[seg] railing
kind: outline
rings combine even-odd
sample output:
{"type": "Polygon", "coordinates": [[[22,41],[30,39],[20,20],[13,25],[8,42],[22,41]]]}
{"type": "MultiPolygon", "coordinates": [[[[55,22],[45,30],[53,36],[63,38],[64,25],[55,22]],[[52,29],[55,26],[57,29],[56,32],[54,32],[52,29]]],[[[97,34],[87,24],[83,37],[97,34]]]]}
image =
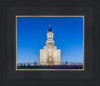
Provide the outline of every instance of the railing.
{"type": "MultiPolygon", "coordinates": [[[[29,63],[18,63],[17,66],[40,66],[44,64],[44,65],[48,65],[49,64],[45,63],[40,64],[40,62],[31,62],[29,63]]],[[[59,64],[60,63],[55,63],[52,65],[58,65],[56,64],[61,65],[83,65],[83,63],[77,62],[62,62],[59,64]]]]}

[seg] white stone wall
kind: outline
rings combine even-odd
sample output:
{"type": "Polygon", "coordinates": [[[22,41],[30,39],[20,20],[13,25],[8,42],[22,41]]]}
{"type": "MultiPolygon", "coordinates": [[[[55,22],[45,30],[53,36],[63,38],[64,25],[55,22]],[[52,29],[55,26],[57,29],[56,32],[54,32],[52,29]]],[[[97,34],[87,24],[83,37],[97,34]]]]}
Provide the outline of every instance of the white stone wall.
{"type": "Polygon", "coordinates": [[[60,65],[61,61],[60,54],[61,53],[60,49],[56,49],[56,46],[52,46],[54,47],[49,49],[49,47],[47,46],[45,46],[45,49],[41,49],[40,52],[40,64],[43,65],[48,65],[49,53],[50,51],[52,53],[51,57],[53,60],[53,65],[60,65]]]}

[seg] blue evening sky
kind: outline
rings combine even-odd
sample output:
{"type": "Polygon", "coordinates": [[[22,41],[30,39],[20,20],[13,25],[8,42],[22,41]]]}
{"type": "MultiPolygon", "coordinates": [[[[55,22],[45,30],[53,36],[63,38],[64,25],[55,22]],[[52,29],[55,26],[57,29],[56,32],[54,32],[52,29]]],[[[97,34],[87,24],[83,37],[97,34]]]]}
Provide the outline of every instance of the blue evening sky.
{"type": "Polygon", "coordinates": [[[57,46],[57,49],[61,49],[61,62],[66,62],[64,61],[73,62],[82,62],[83,64],[83,17],[17,17],[17,63],[21,63],[34,62],[40,62],[40,54],[39,50],[44,48],[44,47],[46,44],[47,36],[47,32],[49,28],[49,24],[51,24],[51,27],[53,31],[54,35],[55,46],[57,46]]]}

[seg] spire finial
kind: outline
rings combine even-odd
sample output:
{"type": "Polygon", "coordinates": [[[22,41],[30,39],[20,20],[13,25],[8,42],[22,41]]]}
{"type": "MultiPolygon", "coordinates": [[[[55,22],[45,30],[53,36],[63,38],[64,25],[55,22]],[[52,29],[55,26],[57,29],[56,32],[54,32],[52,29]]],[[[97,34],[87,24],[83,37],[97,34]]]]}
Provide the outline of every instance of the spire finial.
{"type": "Polygon", "coordinates": [[[49,23],[49,28],[48,32],[52,32],[51,25],[49,23]]]}
{"type": "Polygon", "coordinates": [[[51,24],[49,24],[49,27],[51,27],[51,24]]]}

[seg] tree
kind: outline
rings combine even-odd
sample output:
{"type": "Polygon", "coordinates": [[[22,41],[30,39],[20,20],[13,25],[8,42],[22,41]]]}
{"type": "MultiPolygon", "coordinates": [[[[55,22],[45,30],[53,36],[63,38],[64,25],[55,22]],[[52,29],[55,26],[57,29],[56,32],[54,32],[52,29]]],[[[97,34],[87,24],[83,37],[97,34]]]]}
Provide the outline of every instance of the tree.
{"type": "Polygon", "coordinates": [[[65,64],[66,65],[69,63],[66,61],[65,64]]]}
{"type": "Polygon", "coordinates": [[[28,64],[27,62],[29,68],[30,65],[29,62],[28,64]]]}
{"type": "Polygon", "coordinates": [[[37,64],[37,62],[34,62],[35,67],[37,64]]]}

